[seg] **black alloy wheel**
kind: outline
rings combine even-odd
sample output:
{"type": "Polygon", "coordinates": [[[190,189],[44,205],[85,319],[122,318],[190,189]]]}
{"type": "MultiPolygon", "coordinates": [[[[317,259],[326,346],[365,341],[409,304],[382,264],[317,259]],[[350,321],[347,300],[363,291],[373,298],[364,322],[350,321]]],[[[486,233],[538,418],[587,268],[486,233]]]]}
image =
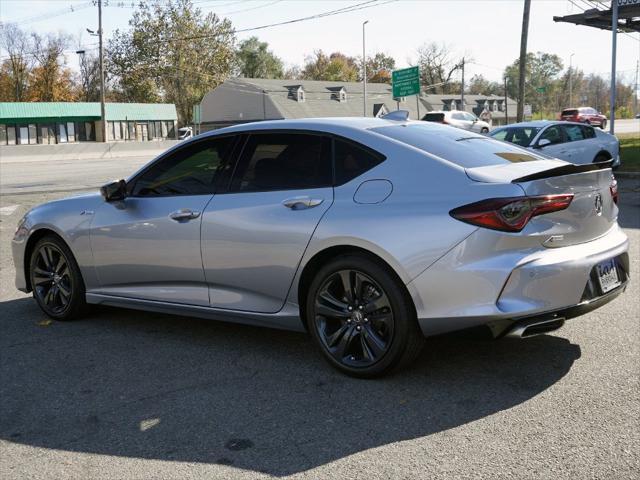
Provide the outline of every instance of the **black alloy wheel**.
{"type": "Polygon", "coordinates": [[[342,372],[355,377],[368,378],[380,376],[407,365],[418,357],[424,342],[424,337],[419,328],[412,299],[401,280],[387,265],[367,254],[354,253],[337,256],[318,270],[306,293],[305,314],[310,332],[327,361],[342,372]]]}
{"type": "Polygon", "coordinates": [[[353,367],[364,367],[372,365],[381,359],[389,349],[394,331],[394,315],[389,298],[380,285],[361,271],[353,270],[341,270],[328,277],[316,295],[315,306],[317,331],[325,347],[338,362],[353,367]]]}
{"type": "Polygon", "coordinates": [[[31,253],[31,257],[29,274],[34,297],[42,310],[51,317],[58,320],[66,320],[76,317],[85,306],[84,286],[78,266],[71,252],[62,240],[54,236],[46,236],[37,243],[31,253]]]}

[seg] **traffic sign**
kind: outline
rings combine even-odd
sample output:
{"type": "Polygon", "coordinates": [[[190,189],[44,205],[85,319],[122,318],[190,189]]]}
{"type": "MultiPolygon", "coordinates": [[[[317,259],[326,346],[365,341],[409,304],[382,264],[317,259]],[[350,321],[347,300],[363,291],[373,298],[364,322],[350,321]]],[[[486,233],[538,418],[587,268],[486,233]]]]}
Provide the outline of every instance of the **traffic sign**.
{"type": "Polygon", "coordinates": [[[537,87],[536,90],[538,93],[545,93],[546,91],[546,87],[544,86],[540,86],[542,87],[537,87]]]}
{"type": "Polygon", "coordinates": [[[524,113],[523,111],[524,116],[532,116],[532,106],[529,104],[525,104],[524,107],[524,113]]]}
{"type": "Polygon", "coordinates": [[[394,98],[404,97],[419,94],[420,92],[420,87],[419,66],[392,71],[392,94],[394,98]]]}

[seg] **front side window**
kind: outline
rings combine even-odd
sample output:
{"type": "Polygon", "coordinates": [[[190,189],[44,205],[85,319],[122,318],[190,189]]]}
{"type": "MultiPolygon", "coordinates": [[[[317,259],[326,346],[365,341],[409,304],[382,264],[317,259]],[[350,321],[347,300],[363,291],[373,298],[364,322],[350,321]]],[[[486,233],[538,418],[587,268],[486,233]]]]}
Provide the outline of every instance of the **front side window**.
{"type": "Polygon", "coordinates": [[[564,142],[563,137],[561,129],[559,126],[551,126],[544,131],[539,139],[541,140],[545,139],[550,141],[551,144],[558,144],[564,142]]]}
{"type": "Polygon", "coordinates": [[[582,126],[580,125],[565,125],[564,128],[568,141],[579,141],[585,139],[582,126]]]}
{"type": "Polygon", "coordinates": [[[225,162],[233,147],[235,137],[222,137],[193,143],[170,153],[164,158],[157,162],[144,172],[135,180],[132,192],[132,196],[145,196],[198,195],[213,194],[216,176],[223,167],[225,162]]]}
{"type": "Polygon", "coordinates": [[[380,154],[348,142],[342,140],[336,139],[334,145],[336,185],[341,185],[359,176],[384,161],[385,157],[380,154]]]}
{"type": "Polygon", "coordinates": [[[581,127],[583,131],[584,138],[586,139],[595,138],[596,136],[595,132],[593,128],[593,127],[582,125],[581,127]]]}
{"type": "Polygon", "coordinates": [[[232,182],[231,190],[236,192],[265,191],[318,188],[330,186],[332,177],[330,149],[330,139],[324,136],[299,133],[255,133],[250,136],[244,148],[242,156],[232,182]]]}
{"type": "Polygon", "coordinates": [[[465,117],[466,116],[462,113],[454,113],[453,112],[452,117],[454,120],[458,120],[462,121],[466,120],[465,117]]]}

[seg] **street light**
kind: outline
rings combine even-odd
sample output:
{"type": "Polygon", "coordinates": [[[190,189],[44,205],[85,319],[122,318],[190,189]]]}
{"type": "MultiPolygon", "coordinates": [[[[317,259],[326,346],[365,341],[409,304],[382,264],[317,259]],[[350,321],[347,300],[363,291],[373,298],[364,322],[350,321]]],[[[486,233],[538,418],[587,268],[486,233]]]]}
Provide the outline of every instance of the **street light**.
{"type": "Polygon", "coordinates": [[[572,94],[572,58],[575,54],[576,53],[571,53],[570,57],[569,74],[569,103],[568,107],[573,107],[572,94]]]}
{"type": "Polygon", "coordinates": [[[365,25],[370,22],[367,20],[362,23],[363,39],[363,54],[362,58],[363,64],[363,116],[367,117],[367,109],[366,102],[367,94],[366,59],[365,36],[365,25]]]}

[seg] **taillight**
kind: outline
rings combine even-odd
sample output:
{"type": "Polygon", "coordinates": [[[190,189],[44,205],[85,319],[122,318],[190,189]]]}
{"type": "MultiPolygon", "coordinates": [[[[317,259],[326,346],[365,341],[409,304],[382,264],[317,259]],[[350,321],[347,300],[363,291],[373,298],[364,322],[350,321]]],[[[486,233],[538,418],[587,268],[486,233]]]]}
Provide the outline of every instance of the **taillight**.
{"type": "Polygon", "coordinates": [[[543,214],[567,209],[573,198],[572,194],[565,195],[553,195],[529,197],[494,198],[481,201],[459,207],[450,211],[451,216],[461,221],[474,225],[491,229],[510,232],[520,232],[526,225],[532,217],[543,214]]]}
{"type": "Polygon", "coordinates": [[[614,175],[612,173],[611,177],[610,192],[613,200],[616,205],[618,202],[619,197],[618,190],[618,183],[614,175]]]}

